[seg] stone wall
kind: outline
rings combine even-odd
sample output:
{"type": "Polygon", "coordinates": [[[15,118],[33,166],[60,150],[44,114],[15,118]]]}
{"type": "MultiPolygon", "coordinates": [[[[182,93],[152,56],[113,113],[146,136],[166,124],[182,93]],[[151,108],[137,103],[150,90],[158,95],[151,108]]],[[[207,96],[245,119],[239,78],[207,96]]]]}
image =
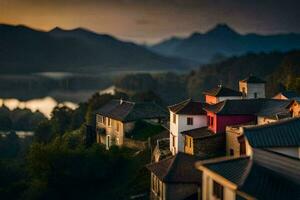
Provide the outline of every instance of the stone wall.
{"type": "Polygon", "coordinates": [[[147,141],[140,141],[127,138],[124,138],[123,141],[123,146],[134,149],[144,150],[148,148],[149,144],[149,142],[147,141]]]}
{"type": "Polygon", "coordinates": [[[225,155],[226,149],[226,134],[224,133],[220,133],[207,137],[198,139],[194,139],[194,155],[208,156],[209,157],[214,156],[225,155]]]}

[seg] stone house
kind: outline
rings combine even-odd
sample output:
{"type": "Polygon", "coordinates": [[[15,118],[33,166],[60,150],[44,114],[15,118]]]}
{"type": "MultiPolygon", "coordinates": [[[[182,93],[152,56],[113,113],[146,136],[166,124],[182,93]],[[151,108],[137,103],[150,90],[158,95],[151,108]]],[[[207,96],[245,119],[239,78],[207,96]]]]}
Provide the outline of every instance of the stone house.
{"type": "Polygon", "coordinates": [[[184,153],[179,152],[175,155],[155,163],[148,164],[146,167],[151,173],[151,179],[150,200],[175,200],[194,199],[198,199],[198,194],[201,194],[200,189],[202,180],[201,178],[201,174],[195,167],[195,163],[201,159],[197,157],[189,155],[184,153]]]}
{"type": "Polygon", "coordinates": [[[215,134],[211,131],[206,128],[208,127],[201,127],[203,128],[199,128],[186,131],[182,132],[182,136],[183,134],[185,138],[185,153],[192,155],[199,156],[207,158],[218,156],[222,156],[225,155],[226,138],[224,133],[216,134],[215,134]]]}
{"type": "Polygon", "coordinates": [[[135,123],[139,120],[146,120],[152,123],[160,123],[162,119],[166,119],[168,115],[166,111],[162,108],[156,104],[152,102],[148,102],[138,103],[120,100],[112,100],[97,111],[96,116],[96,127],[97,143],[105,144],[107,149],[112,145],[116,145],[120,146],[124,145],[127,138],[127,134],[135,127],[135,123]]]}

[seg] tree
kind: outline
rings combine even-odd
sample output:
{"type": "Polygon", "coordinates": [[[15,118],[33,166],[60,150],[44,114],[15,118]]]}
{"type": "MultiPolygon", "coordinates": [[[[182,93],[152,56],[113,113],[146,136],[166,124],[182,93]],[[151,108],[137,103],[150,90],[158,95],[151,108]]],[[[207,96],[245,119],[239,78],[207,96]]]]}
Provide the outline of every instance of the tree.
{"type": "Polygon", "coordinates": [[[70,130],[70,125],[72,118],[73,110],[66,106],[56,106],[53,110],[51,116],[52,129],[55,134],[63,135],[66,131],[70,130]]]}
{"type": "Polygon", "coordinates": [[[38,125],[38,126],[34,132],[34,140],[37,142],[45,143],[49,143],[53,135],[52,125],[50,120],[46,120],[42,122],[38,125]]]}

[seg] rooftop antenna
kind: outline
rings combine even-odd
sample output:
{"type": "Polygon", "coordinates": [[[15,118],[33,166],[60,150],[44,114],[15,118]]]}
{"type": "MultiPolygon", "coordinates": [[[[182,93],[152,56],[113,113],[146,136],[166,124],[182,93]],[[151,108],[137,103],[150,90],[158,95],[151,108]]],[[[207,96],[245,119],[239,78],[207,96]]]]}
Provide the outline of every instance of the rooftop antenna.
{"type": "Polygon", "coordinates": [[[218,87],[222,87],[222,81],[221,79],[219,84],[218,87]]]}

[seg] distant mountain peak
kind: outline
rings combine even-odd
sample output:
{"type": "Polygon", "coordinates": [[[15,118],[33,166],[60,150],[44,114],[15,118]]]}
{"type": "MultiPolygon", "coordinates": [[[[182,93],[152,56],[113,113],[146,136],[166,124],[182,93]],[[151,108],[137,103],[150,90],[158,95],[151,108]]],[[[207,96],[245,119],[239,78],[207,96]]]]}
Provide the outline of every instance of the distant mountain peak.
{"type": "Polygon", "coordinates": [[[217,25],[206,33],[206,34],[217,35],[238,35],[238,33],[232,28],[226,24],[217,24],[217,25]]]}
{"type": "Polygon", "coordinates": [[[48,32],[64,32],[65,30],[59,27],[56,27],[52,29],[48,32]]]}

